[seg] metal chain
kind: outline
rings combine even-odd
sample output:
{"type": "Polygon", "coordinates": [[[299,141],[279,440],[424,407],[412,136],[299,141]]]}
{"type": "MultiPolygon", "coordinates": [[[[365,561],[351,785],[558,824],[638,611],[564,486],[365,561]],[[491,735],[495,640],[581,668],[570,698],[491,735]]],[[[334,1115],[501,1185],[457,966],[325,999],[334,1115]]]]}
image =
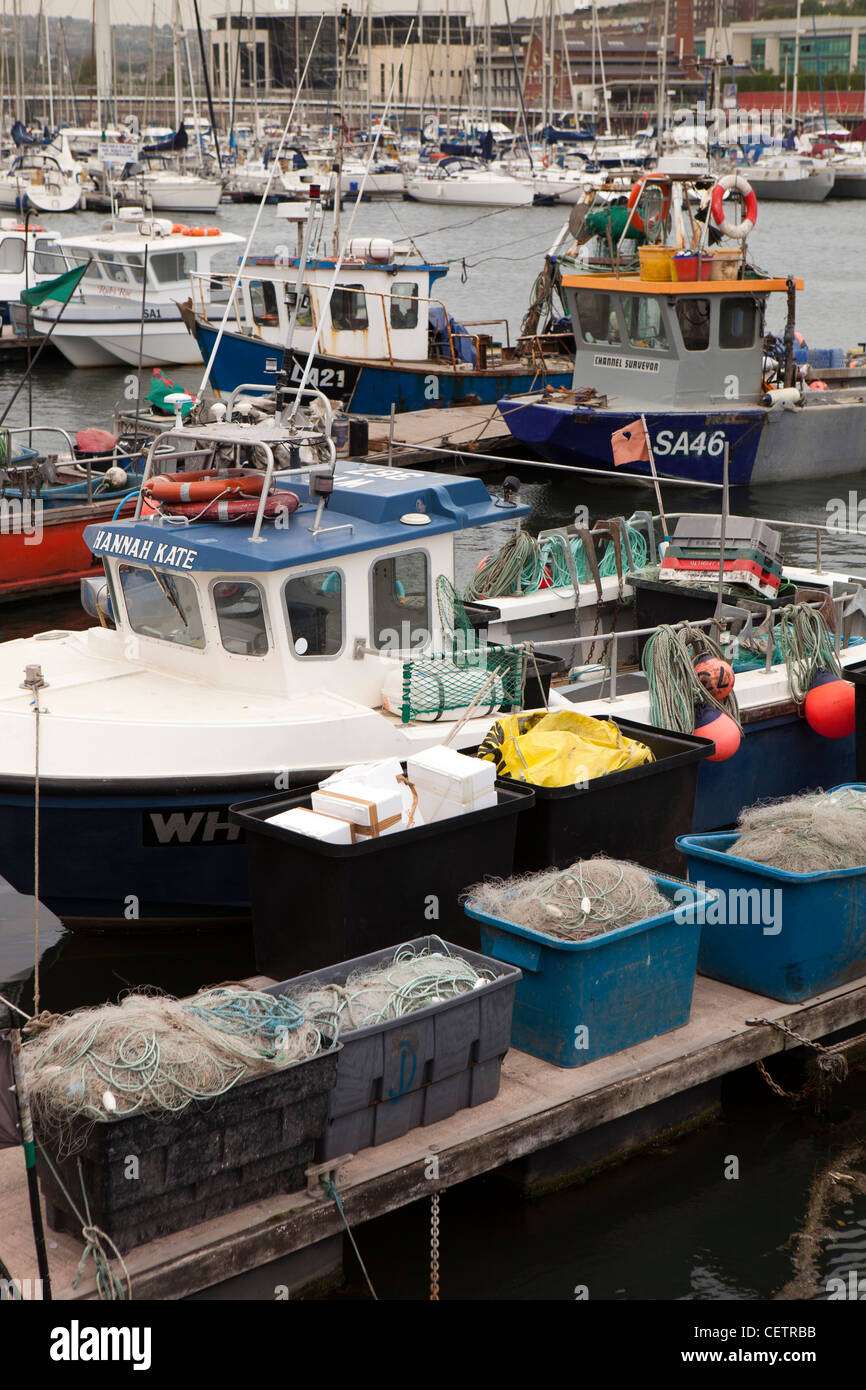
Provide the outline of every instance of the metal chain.
{"type": "Polygon", "coordinates": [[[818,1076],[809,1077],[799,1092],[788,1092],[771,1077],[762,1059],[756,1060],[756,1068],[770,1088],[783,1099],[796,1103],[803,1101],[817,1091],[822,1092],[832,1083],[842,1084],[848,1076],[848,1065],[844,1056],[798,1033],[783,1023],[763,1018],[750,1017],[745,1022],[750,1026],[768,1026],[818,1054],[818,1076]]]}
{"type": "Polygon", "coordinates": [[[431,1226],[430,1249],[430,1301],[439,1301],[439,1216],[440,1192],[434,1192],[431,1197],[431,1226]]]}

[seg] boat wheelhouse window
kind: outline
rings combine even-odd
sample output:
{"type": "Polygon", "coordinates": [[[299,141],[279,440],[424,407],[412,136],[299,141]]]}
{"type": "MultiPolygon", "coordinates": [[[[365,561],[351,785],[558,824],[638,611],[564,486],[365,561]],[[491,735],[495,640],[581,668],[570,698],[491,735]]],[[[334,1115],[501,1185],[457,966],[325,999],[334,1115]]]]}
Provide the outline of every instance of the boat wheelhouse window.
{"type": "Polygon", "coordinates": [[[87,251],[76,251],[69,254],[70,270],[84,265],[88,265],[83,278],[87,280],[99,280],[104,278],[100,268],[100,263],[97,257],[92,258],[87,251]]]}
{"type": "Polygon", "coordinates": [[[212,593],[222,644],[229,653],[249,656],[260,656],[268,654],[269,645],[261,591],[256,583],[221,580],[213,584],[212,593]]]}
{"type": "Polygon", "coordinates": [[[309,573],[286,581],[283,591],[293,653],[299,658],[336,656],[343,646],[343,584],[341,572],[332,569],[309,573]]]}
{"type": "Polygon", "coordinates": [[[189,272],[196,269],[196,253],[192,250],[155,253],[148,258],[157,282],[164,283],[170,283],[184,280],[189,272]]]}
{"type": "Polygon", "coordinates": [[[126,564],[119,564],[118,573],[131,627],[136,633],[181,645],[201,649],[206,646],[195,585],[188,577],[126,564]]]}
{"type": "Polygon", "coordinates": [[[747,298],[724,298],[720,304],[719,343],[722,348],[733,349],[746,349],[754,346],[757,320],[757,307],[754,300],[747,298]]]}
{"type": "Polygon", "coordinates": [[[256,324],[276,325],[279,321],[275,284],[269,280],[251,280],[248,286],[253,319],[256,324]]]}
{"type": "Polygon", "coordinates": [[[25,243],[23,239],[10,237],[5,237],[0,243],[0,273],[20,273],[24,268],[25,243]]]}
{"type": "Polygon", "coordinates": [[[683,298],[676,301],[676,314],[684,347],[690,351],[705,350],[709,347],[710,331],[710,300],[705,298],[683,298]]]}
{"type": "Polygon", "coordinates": [[[141,285],[144,281],[144,258],[142,253],[126,253],[123,258],[129,268],[129,272],[135,283],[141,285]]]}
{"type": "Polygon", "coordinates": [[[621,340],[615,305],[610,295],[605,292],[593,290],[578,290],[577,295],[577,309],[582,341],[589,343],[619,344],[621,340]]]}
{"type": "MultiPolygon", "coordinates": [[[[306,287],[302,289],[296,322],[296,326],[302,328],[309,328],[314,327],[309,291],[306,287]]],[[[298,295],[294,288],[286,288],[285,299],[288,313],[290,318],[298,295]]]]}
{"type": "Polygon", "coordinates": [[[413,551],[377,560],[371,567],[371,590],[372,646],[379,650],[388,649],[406,651],[425,646],[430,635],[430,589],[428,556],[422,551],[413,551]]]}
{"type": "Polygon", "coordinates": [[[110,257],[106,257],[102,262],[105,274],[107,279],[115,283],[127,284],[129,278],[127,274],[127,269],[122,256],[115,255],[110,257]]]}
{"type": "Polygon", "coordinates": [[[361,285],[349,285],[334,289],[331,300],[331,320],[334,331],[359,331],[368,329],[368,319],[365,294],[361,285]]]}
{"type": "Polygon", "coordinates": [[[55,276],[63,272],[66,268],[64,260],[55,241],[49,238],[37,238],[35,244],[35,252],[33,258],[34,274],[55,276]]]}
{"type": "Polygon", "coordinates": [[[660,300],[657,296],[645,295],[623,294],[620,299],[630,343],[634,347],[649,349],[665,349],[669,346],[665,329],[660,300]]]}
{"type": "Polygon", "coordinates": [[[399,330],[408,330],[416,328],[418,324],[418,301],[419,287],[417,283],[395,281],[392,285],[391,291],[390,322],[391,328],[399,330]]]}

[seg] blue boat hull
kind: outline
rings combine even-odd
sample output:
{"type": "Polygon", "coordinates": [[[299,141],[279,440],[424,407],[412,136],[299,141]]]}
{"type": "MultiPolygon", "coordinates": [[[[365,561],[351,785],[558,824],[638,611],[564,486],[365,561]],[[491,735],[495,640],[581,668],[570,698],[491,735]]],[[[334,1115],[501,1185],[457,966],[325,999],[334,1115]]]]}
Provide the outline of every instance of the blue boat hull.
{"type": "MultiPolygon", "coordinates": [[[[68,793],[43,786],[40,799],[40,898],[72,928],[124,930],[215,926],[248,918],[250,899],[246,848],[239,827],[229,824],[227,806],[273,790],[273,782],[247,779],[195,788],[111,790],[96,784],[68,793]]],[[[738,755],[724,764],[701,763],[693,824],[695,833],[719,829],[734,823],[741,808],[763,798],[786,796],[807,788],[826,787],[855,780],[854,738],[825,740],[792,714],[749,725],[738,755]]],[[[0,873],[21,893],[33,892],[33,792],[25,787],[0,787],[0,873]]],[[[327,770],[299,773],[290,780],[293,787],[318,781],[327,770]]]]}
{"type": "MultiPolygon", "coordinates": [[[[700,482],[721,483],[725,439],[729,446],[729,475],[732,486],[750,483],[766,418],[765,409],[730,411],[679,411],[647,412],[646,417],[658,475],[700,482]]],[[[602,410],[577,406],[571,409],[518,399],[499,401],[499,408],[513,436],[527,447],[549,461],[561,465],[596,468],[604,472],[614,472],[611,435],[636,419],[636,411],[602,410]]],[[[627,471],[652,476],[649,462],[627,464],[627,471]]]]}
{"type": "MultiPolygon", "coordinates": [[[[545,383],[565,387],[571,384],[572,370],[542,376],[514,369],[499,371],[454,370],[444,364],[422,363],[415,369],[378,362],[372,363],[317,355],[313,362],[308,382],[328,396],[342,401],[346,410],[362,415],[387,415],[392,405],[400,412],[470,403],[495,404],[502,396],[537,388],[545,383]]],[[[222,337],[211,375],[212,385],[226,393],[242,383],[262,382],[275,375],[273,363],[281,364],[281,347],[227,332],[222,337]]],[[[205,362],[210,360],[217,330],[196,320],[196,337],[205,362]]],[[[288,351],[287,359],[294,358],[290,380],[299,381],[308,354],[288,351]]]]}

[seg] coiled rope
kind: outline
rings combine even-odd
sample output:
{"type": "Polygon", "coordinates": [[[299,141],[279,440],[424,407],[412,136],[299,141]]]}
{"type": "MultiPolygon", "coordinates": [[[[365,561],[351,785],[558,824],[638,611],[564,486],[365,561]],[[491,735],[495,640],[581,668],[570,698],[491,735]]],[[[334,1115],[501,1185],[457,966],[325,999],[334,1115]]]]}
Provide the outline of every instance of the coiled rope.
{"type": "Polygon", "coordinates": [[[820,611],[804,603],[790,605],[776,611],[775,618],[778,644],[784,658],[789,689],[792,698],[798,706],[803,704],[817,672],[827,671],[842,679],[842,671],[834,646],[834,640],[820,611]]]}
{"type": "Polygon", "coordinates": [[[666,625],[661,627],[646,641],[641,660],[641,666],[647,681],[650,698],[650,723],[654,726],[686,733],[694,733],[696,709],[702,705],[708,705],[729,716],[742,728],[736,696],[733,690],[723,701],[716,698],[702,685],[695,672],[694,663],[699,657],[710,656],[725,659],[720,647],[700,629],[686,626],[675,629],[666,625]]]}
{"type": "MultiPolygon", "coordinates": [[[[568,537],[556,532],[540,541],[521,530],[510,538],[495,556],[482,564],[469,581],[464,591],[466,600],[501,597],[522,593],[536,592],[543,587],[571,589],[572,582],[568,554],[570,548],[578,584],[587,582],[589,572],[583,540],[578,536],[568,537]]],[[[647,561],[647,541],[641,532],[629,526],[627,530],[635,568],[642,571],[647,561]]],[[[600,578],[612,577],[617,571],[616,547],[609,543],[598,566],[600,578]]]]}

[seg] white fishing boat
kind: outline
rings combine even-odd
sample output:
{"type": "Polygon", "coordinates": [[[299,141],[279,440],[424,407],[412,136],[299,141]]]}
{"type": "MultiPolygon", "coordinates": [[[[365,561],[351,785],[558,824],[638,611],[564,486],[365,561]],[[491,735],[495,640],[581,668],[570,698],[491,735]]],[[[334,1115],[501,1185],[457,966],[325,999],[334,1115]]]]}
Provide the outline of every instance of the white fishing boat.
{"type": "Polygon", "coordinates": [[[42,213],[64,213],[74,211],[79,206],[82,190],[81,170],[72,157],[65,135],[61,132],[45,144],[22,147],[7,170],[0,172],[0,207],[22,212],[31,207],[42,213]]]}
{"type": "Polygon", "coordinates": [[[513,207],[530,206],[534,200],[533,188],[504,171],[484,166],[480,161],[460,156],[454,156],[439,161],[428,171],[422,172],[420,168],[406,180],[406,194],[409,199],[420,202],[478,206],[513,207]]]}
{"type": "Polygon", "coordinates": [[[187,331],[177,303],[188,298],[190,272],[209,272],[215,255],[242,242],[243,238],[215,227],[184,227],[169,220],[145,216],[141,209],[129,208],[104,222],[100,230],[89,235],[57,239],[69,268],[91,261],[79,287],[66,306],[49,299],[32,313],[35,330],[46,335],[54,323],[52,342],[75,367],[116,366],[120,363],[145,366],[188,365],[202,361],[195,340],[187,331]]]}
{"type": "Polygon", "coordinates": [[[0,217],[0,321],[9,323],[14,306],[20,303],[21,292],[61,273],[67,268],[54,233],[34,222],[27,226],[16,218],[0,217]]]}
{"type": "Polygon", "coordinates": [[[97,194],[112,198],[116,205],[140,206],[149,211],[179,213],[215,213],[223,193],[222,179],[179,169],[167,157],[154,156],[145,158],[132,159],[119,169],[106,167],[96,158],[87,164],[87,179],[91,190],[97,194]]]}
{"type": "Polygon", "coordinates": [[[764,154],[754,163],[747,163],[747,177],[756,195],[761,199],[801,202],[820,202],[825,200],[834,188],[835,172],[829,161],[795,153],[764,154]]]}

